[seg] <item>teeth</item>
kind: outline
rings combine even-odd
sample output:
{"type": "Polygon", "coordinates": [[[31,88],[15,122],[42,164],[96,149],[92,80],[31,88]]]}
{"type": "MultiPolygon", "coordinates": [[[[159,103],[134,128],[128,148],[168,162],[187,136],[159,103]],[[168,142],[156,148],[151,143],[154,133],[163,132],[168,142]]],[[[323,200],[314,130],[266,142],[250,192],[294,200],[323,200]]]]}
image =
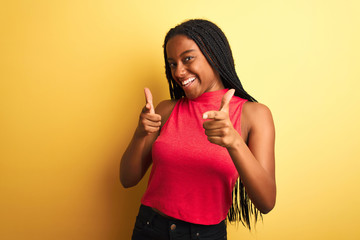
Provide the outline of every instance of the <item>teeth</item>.
{"type": "Polygon", "coordinates": [[[191,78],[189,78],[189,79],[182,82],[182,86],[184,86],[194,81],[195,79],[195,77],[191,78]]]}

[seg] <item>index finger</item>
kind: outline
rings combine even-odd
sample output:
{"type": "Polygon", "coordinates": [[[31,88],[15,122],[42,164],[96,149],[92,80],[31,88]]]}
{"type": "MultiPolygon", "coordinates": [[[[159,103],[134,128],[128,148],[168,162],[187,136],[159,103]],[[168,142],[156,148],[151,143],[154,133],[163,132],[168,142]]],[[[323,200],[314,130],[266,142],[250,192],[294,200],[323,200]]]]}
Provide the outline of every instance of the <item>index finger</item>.
{"type": "Polygon", "coordinates": [[[202,117],[203,119],[207,119],[220,120],[225,119],[225,117],[224,112],[220,111],[207,111],[209,112],[205,112],[202,117]]]}

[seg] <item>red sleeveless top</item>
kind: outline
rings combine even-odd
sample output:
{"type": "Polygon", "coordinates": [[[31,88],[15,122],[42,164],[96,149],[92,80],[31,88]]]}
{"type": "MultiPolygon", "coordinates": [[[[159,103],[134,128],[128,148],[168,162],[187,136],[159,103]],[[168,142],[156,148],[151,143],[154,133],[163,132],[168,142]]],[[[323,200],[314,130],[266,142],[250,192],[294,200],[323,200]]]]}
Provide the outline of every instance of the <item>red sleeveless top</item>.
{"type": "MultiPolygon", "coordinates": [[[[228,89],[211,92],[207,92],[192,100],[185,98],[178,100],[169,118],[162,128],[160,134],[152,147],[152,158],[153,164],[147,189],[141,200],[141,204],[155,208],[167,215],[187,222],[206,225],[217,224],[226,218],[229,209],[232,203],[232,190],[238,177],[238,173],[226,148],[209,142],[202,126],[203,122],[202,116],[206,111],[219,110],[222,97],[228,89]]],[[[234,96],[230,102],[229,115],[235,129],[241,134],[240,124],[242,107],[247,100],[234,96]]]]}

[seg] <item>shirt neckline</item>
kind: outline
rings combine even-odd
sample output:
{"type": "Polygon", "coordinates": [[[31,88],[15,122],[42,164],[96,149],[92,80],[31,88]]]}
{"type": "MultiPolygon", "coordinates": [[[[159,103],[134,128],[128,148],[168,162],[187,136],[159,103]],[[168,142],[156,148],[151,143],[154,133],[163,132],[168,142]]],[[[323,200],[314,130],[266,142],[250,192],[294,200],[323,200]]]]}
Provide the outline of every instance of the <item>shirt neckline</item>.
{"type": "Polygon", "coordinates": [[[224,88],[226,89],[222,89],[214,91],[209,92],[205,92],[201,95],[198,97],[194,99],[189,100],[189,101],[205,103],[208,102],[214,102],[221,101],[223,96],[228,90],[228,89],[224,88]]]}

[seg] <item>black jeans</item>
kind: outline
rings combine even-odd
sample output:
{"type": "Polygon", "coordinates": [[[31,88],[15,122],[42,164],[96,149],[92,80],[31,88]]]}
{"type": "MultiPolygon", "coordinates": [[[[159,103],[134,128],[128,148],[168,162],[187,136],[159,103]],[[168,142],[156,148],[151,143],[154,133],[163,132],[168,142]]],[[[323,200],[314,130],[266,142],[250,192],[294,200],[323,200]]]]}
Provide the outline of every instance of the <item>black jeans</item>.
{"type": "Polygon", "coordinates": [[[218,240],[222,240],[227,239],[227,232],[226,227],[225,220],[215,225],[204,225],[194,224],[178,220],[167,218],[162,216],[156,212],[152,210],[152,208],[147,206],[141,205],[140,208],[139,213],[136,219],[135,226],[133,231],[132,240],[218,240]]]}

